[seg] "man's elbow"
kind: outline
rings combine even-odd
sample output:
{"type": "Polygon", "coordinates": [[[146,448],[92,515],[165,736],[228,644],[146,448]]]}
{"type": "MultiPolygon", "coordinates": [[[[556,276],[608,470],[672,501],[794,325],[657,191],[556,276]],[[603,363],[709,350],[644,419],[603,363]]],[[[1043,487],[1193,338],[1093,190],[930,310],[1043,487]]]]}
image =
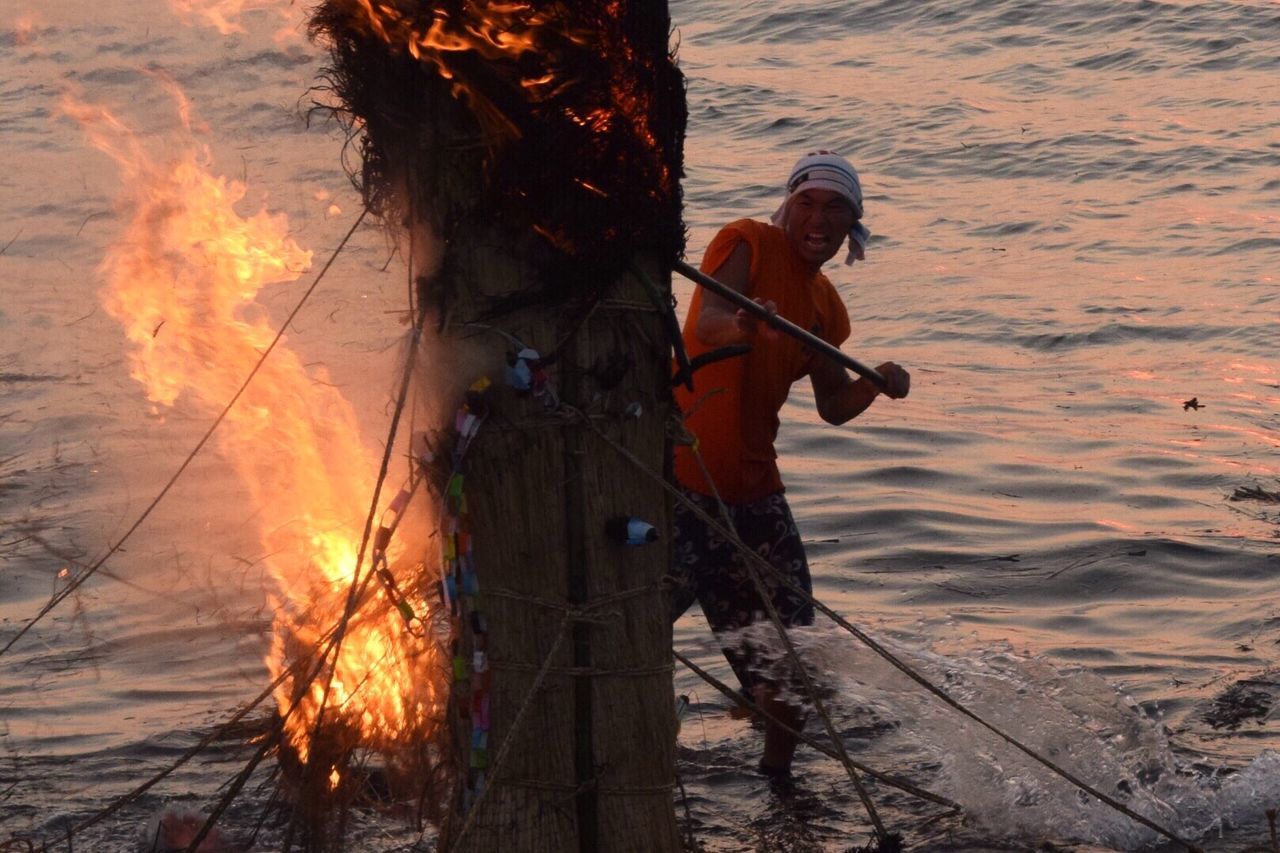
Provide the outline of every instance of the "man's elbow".
{"type": "Polygon", "coordinates": [[[819,415],[826,423],[836,426],[842,425],[857,417],[869,407],[878,394],[873,386],[869,386],[863,381],[846,376],[838,388],[821,391],[815,385],[815,399],[819,415]]]}
{"type": "Polygon", "coordinates": [[[833,401],[827,401],[825,402],[819,402],[817,407],[820,418],[826,423],[835,426],[840,426],[852,419],[856,413],[851,413],[833,401]]]}

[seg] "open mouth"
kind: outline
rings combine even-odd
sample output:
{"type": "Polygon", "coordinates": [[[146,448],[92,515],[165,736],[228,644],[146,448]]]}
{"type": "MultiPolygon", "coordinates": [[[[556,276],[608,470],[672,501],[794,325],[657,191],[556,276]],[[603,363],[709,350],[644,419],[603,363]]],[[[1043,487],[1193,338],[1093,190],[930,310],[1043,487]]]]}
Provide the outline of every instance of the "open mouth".
{"type": "Polygon", "coordinates": [[[805,235],[803,241],[805,246],[810,249],[819,251],[824,250],[830,245],[830,237],[822,233],[812,232],[805,235]]]}

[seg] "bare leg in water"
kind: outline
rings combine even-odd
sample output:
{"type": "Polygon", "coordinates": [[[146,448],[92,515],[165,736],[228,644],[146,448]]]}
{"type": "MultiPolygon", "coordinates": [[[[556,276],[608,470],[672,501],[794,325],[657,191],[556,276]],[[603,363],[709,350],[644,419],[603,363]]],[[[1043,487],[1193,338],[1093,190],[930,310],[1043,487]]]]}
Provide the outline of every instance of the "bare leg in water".
{"type": "Polygon", "coordinates": [[[756,703],[768,716],[764,720],[764,747],[759,769],[766,776],[775,777],[788,776],[798,742],[797,736],[782,726],[799,732],[804,724],[805,715],[801,708],[780,699],[772,685],[759,685],[756,689],[756,703]]]}

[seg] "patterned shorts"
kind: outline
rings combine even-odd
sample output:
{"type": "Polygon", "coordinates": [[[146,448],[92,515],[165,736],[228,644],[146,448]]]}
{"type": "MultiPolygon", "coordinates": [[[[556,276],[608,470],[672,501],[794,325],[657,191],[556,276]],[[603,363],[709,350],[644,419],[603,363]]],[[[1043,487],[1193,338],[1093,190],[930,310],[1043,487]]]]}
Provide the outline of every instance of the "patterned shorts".
{"type": "MultiPolygon", "coordinates": [[[[712,629],[718,635],[768,619],[764,604],[747,570],[745,560],[737,546],[721,537],[681,501],[676,501],[673,523],[674,554],[669,579],[671,586],[671,617],[674,622],[697,599],[712,629]]],[[[727,506],[736,532],[746,545],[767,560],[781,574],[812,595],[811,577],[800,536],[784,495],[780,491],[752,504],[727,506]]],[[[773,573],[760,569],[761,580],[783,623],[788,627],[814,624],[814,605],[781,583],[773,573]]],[[[744,641],[724,648],[725,654],[746,691],[762,680],[756,666],[758,656],[744,641]]],[[[715,499],[683,489],[684,495],[713,518],[721,518],[715,499]]]]}

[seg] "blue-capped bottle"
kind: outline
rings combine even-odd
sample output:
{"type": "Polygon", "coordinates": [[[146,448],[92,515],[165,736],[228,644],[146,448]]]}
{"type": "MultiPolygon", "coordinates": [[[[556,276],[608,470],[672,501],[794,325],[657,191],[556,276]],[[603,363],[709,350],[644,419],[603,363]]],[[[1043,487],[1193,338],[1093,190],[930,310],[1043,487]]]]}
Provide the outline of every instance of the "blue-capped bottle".
{"type": "Polygon", "coordinates": [[[634,546],[644,545],[655,541],[659,538],[657,529],[651,524],[637,517],[626,517],[620,516],[609,519],[605,525],[606,535],[612,540],[620,544],[634,546]]]}

